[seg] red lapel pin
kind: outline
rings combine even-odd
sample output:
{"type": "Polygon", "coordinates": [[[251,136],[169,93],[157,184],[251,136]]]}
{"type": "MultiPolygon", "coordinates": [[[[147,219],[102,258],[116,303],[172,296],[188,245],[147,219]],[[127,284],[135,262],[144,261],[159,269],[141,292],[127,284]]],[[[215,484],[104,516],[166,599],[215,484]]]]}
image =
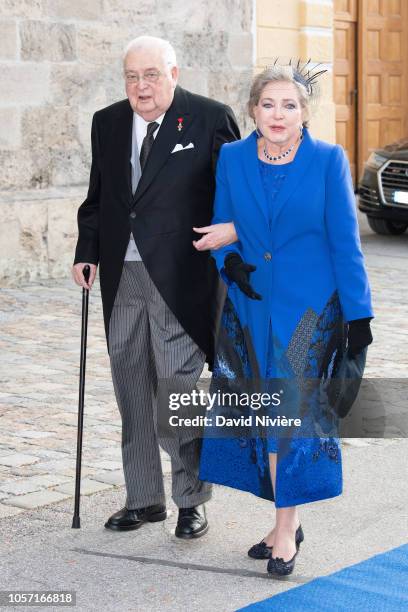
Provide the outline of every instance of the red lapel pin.
{"type": "Polygon", "coordinates": [[[176,120],[178,121],[178,125],[177,127],[178,131],[181,131],[183,127],[183,117],[180,117],[176,120]]]}

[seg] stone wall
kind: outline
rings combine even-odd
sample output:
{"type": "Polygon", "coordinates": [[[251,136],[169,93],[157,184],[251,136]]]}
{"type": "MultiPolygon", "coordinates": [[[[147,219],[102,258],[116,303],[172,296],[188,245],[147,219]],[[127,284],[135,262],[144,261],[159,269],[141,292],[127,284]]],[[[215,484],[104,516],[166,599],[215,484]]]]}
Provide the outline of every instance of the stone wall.
{"type": "Polygon", "coordinates": [[[176,48],[181,72],[180,84],[193,91],[227,102],[235,110],[244,134],[252,127],[244,112],[253,65],[253,0],[101,0],[0,0],[0,37],[2,41],[0,56],[0,160],[2,171],[0,177],[0,283],[4,285],[26,280],[69,275],[76,237],[76,210],[85,196],[90,164],[90,127],[92,114],[98,109],[125,97],[121,68],[122,50],[127,41],[143,33],[168,38],[176,48]]]}

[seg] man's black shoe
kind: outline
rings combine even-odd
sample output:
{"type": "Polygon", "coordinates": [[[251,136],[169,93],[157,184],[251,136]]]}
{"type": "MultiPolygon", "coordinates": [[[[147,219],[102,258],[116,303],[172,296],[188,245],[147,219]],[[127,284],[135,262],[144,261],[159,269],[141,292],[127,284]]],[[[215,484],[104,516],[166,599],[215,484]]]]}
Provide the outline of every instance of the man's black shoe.
{"type": "Polygon", "coordinates": [[[105,524],[105,528],[117,531],[125,531],[139,529],[145,522],[154,522],[166,520],[167,515],[166,506],[158,504],[144,508],[136,509],[128,509],[125,507],[111,516],[105,524]]]}
{"type": "Polygon", "coordinates": [[[209,527],[206,517],[205,509],[204,505],[196,506],[197,507],[183,508],[179,509],[178,520],[175,532],[176,537],[187,539],[197,538],[203,536],[208,531],[209,527]]]}

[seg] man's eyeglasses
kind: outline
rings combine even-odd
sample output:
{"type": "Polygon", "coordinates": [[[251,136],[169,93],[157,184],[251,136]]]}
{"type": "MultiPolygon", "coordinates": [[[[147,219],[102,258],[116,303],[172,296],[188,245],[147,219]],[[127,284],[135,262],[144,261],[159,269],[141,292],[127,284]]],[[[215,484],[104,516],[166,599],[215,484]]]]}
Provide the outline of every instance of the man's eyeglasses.
{"type": "Polygon", "coordinates": [[[141,76],[137,74],[133,73],[126,73],[125,78],[126,82],[130,84],[139,83],[140,79],[150,83],[154,83],[158,80],[162,73],[158,71],[151,70],[146,72],[141,76]]]}

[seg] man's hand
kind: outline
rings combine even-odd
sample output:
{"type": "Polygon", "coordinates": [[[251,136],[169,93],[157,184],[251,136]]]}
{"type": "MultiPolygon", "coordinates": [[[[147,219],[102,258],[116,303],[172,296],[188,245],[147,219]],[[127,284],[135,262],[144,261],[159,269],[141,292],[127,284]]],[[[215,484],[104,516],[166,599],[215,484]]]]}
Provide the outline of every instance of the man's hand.
{"type": "Polygon", "coordinates": [[[199,251],[211,250],[216,250],[224,246],[230,245],[238,240],[233,221],[228,223],[221,223],[199,228],[193,226],[193,229],[196,233],[205,234],[202,238],[193,242],[194,247],[199,251]]]}
{"type": "Polygon", "coordinates": [[[86,289],[91,289],[95,278],[97,269],[97,265],[90,263],[79,263],[75,264],[72,268],[72,275],[74,280],[76,284],[86,289]],[[83,274],[83,270],[86,265],[89,265],[90,269],[90,273],[88,285],[86,282],[83,274]]]}

